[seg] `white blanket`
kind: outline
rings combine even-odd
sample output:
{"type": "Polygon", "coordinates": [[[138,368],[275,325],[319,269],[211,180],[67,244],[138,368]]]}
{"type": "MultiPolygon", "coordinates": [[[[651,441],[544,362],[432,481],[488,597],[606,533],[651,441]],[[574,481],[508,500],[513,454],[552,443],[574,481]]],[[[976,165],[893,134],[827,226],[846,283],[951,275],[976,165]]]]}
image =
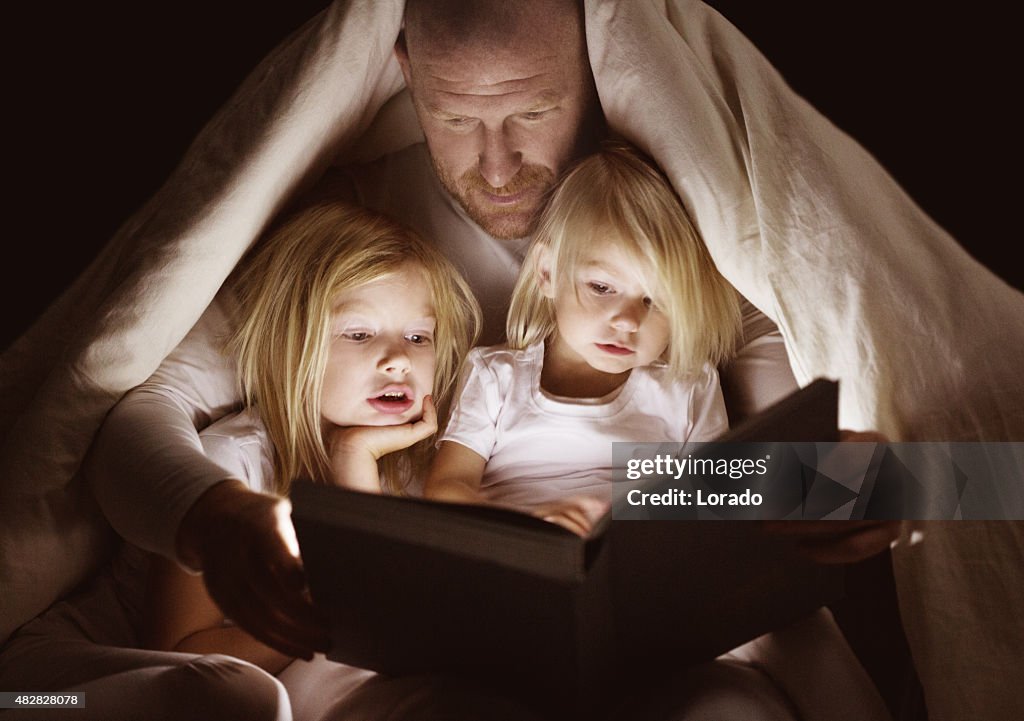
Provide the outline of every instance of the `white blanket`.
{"type": "MultiPolygon", "coordinates": [[[[749,41],[713,10],[695,0],[587,0],[587,40],[602,105],[611,126],[659,160],[696,220],[719,268],[740,291],[780,325],[799,382],[822,376],[841,379],[841,424],[849,429],[880,429],[896,440],[1024,440],[1024,381],[1020,373],[1024,334],[1024,297],[979,265],[923,213],[866,152],[793,93],[749,41]]],[[[280,46],[253,74],[198,138],[164,188],[122,228],[95,262],[31,330],[0,358],[0,583],[0,639],[95,568],[105,529],[76,476],[79,465],[106,410],[127,390],[145,379],[194,323],[234,265],[286,199],[334,161],[389,152],[416,137],[415,127],[392,133],[387,117],[365,134],[378,111],[403,85],[391,52],[401,19],[402,1],[339,0],[280,46]]],[[[897,578],[904,618],[934,718],[995,717],[1009,708],[1009,691],[979,694],[974,675],[1014,668],[1024,635],[1009,600],[1024,597],[1020,575],[1024,536],[1017,525],[989,524],[982,532],[1004,555],[993,554],[969,575],[928,571],[977,562],[976,527],[928,527],[924,542],[896,548],[897,578]],[[970,648],[948,653],[949,615],[970,648]]]]}

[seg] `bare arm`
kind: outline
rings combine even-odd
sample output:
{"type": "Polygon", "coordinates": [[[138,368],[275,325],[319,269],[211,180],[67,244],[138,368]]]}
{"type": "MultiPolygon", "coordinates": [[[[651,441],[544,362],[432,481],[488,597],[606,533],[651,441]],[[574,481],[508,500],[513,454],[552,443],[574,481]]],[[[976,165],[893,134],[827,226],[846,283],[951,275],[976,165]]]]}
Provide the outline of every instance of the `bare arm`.
{"type": "MultiPolygon", "coordinates": [[[[487,461],[482,456],[457,442],[443,441],[424,485],[424,497],[448,502],[482,504],[488,503],[479,489],[487,461]]],[[[512,507],[516,510],[524,511],[549,522],[557,524],[581,536],[587,536],[595,521],[607,510],[607,502],[586,496],[575,496],[566,499],[524,509],[512,507]]]]}
{"type": "Polygon", "coordinates": [[[280,673],[293,659],[260,642],[242,629],[226,621],[224,615],[207,593],[202,577],[185,573],[181,568],[161,557],[153,556],[147,586],[143,617],[142,642],[145,647],[161,650],[202,654],[221,653],[250,662],[273,674],[280,673]]]}
{"type": "Polygon", "coordinates": [[[481,482],[486,463],[486,459],[462,444],[450,441],[443,441],[435,458],[424,486],[424,496],[432,499],[452,502],[471,503],[483,503],[484,499],[480,491],[481,482]]]}

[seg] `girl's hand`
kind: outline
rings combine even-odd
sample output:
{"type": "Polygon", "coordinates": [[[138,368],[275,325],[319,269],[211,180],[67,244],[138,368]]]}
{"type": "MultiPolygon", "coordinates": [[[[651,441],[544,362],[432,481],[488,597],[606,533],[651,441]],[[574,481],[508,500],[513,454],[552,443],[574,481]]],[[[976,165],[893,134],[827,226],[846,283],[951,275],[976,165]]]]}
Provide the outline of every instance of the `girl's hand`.
{"type": "Polygon", "coordinates": [[[388,454],[408,447],[433,435],[437,430],[437,412],[431,396],[427,395],[423,400],[423,413],[420,419],[406,424],[390,426],[365,426],[337,427],[330,431],[326,440],[332,467],[334,484],[377,493],[381,490],[376,468],[376,461],[388,454]]]}
{"type": "Polygon", "coordinates": [[[426,395],[423,400],[421,418],[406,424],[386,426],[364,426],[336,427],[329,435],[328,446],[332,459],[349,454],[370,454],[375,461],[390,453],[407,448],[417,442],[429,437],[437,431],[437,413],[431,395],[426,395]]]}
{"type": "Polygon", "coordinates": [[[531,508],[531,514],[548,522],[555,523],[581,536],[587,536],[595,523],[608,509],[608,503],[590,496],[577,496],[531,508]]]}

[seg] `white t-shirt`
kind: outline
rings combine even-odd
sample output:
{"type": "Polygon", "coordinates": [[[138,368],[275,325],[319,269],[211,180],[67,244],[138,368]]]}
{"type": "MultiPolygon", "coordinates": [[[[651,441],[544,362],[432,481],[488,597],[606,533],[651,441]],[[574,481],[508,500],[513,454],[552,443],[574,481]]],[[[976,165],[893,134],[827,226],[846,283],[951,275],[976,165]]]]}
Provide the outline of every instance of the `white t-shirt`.
{"type": "Polygon", "coordinates": [[[488,460],[480,488],[489,500],[527,507],[581,494],[605,497],[610,493],[613,442],[688,442],[712,440],[726,430],[728,424],[717,372],[709,364],[690,380],[675,380],[665,366],[650,366],[634,369],[626,382],[610,395],[596,399],[563,398],[549,394],[539,386],[545,346],[539,343],[524,350],[510,350],[503,346],[474,349],[467,358],[461,392],[442,440],[460,443],[488,460]]]}

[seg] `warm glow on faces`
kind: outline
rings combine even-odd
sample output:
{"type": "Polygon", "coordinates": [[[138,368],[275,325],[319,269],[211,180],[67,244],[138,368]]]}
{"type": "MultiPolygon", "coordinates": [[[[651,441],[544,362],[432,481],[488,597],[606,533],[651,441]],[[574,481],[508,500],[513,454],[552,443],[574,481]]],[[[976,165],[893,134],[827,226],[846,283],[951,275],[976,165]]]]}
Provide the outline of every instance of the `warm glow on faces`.
{"type": "Polygon", "coordinates": [[[439,181],[475,222],[494,237],[509,239],[529,236],[547,190],[577,153],[585,133],[584,124],[594,103],[587,74],[571,51],[547,47],[526,51],[521,48],[466,47],[456,54],[435,52],[428,44],[406,61],[399,55],[439,181]]]}
{"type": "Polygon", "coordinates": [[[593,242],[581,256],[571,277],[559,277],[552,283],[547,270],[550,266],[549,259],[542,254],[540,264],[541,288],[546,297],[553,299],[557,331],[550,343],[553,353],[562,358],[569,358],[604,373],[619,374],[650,364],[662,357],[668,346],[670,335],[668,319],[656,306],[657,294],[652,272],[622,247],[622,243],[613,237],[593,242]]]}
{"type": "Polygon", "coordinates": [[[423,396],[431,393],[436,362],[434,340],[436,321],[430,290],[421,267],[410,262],[394,274],[340,293],[335,300],[331,342],[321,395],[321,413],[324,421],[339,426],[375,426],[403,424],[421,417],[423,396]]]}

